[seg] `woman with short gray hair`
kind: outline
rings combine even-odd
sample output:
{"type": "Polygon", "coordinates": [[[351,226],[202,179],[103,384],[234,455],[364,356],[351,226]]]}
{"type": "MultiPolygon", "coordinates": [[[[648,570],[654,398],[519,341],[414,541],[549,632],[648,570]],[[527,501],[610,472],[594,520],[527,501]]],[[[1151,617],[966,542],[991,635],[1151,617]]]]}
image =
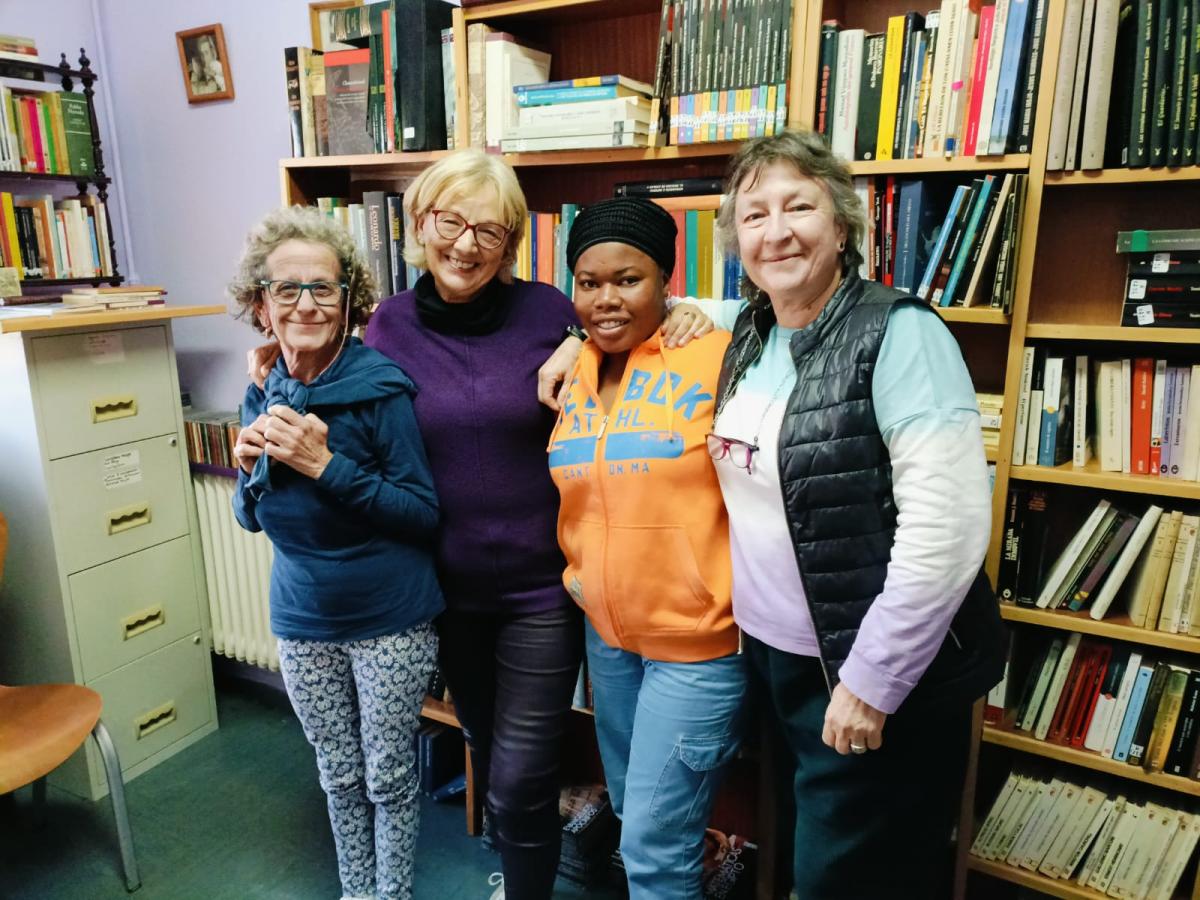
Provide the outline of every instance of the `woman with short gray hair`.
{"type": "Polygon", "coordinates": [[[239,470],[233,510],[243,529],[266,532],[274,548],[269,599],[271,628],[278,640],[280,666],[288,696],[315,753],[330,817],[344,898],[411,898],[418,814],[416,761],[413,744],[424,694],[435,665],[438,642],[431,620],[444,608],[429,543],[439,515],[433,482],[413,411],[414,384],[398,366],[349,333],[366,318],[376,288],[349,236],[313,211],[293,207],[270,214],[251,234],[230,291],[239,312],[261,332],[277,339],[280,352],[262,387],[250,384],[242,406],[242,427],[234,451],[239,470]]]}

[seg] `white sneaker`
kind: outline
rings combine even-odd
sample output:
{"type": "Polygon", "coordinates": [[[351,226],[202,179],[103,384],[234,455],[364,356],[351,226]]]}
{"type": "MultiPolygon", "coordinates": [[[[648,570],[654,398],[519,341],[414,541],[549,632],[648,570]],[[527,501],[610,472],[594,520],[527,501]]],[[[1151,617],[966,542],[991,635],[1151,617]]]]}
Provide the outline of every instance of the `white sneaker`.
{"type": "Polygon", "coordinates": [[[489,886],[496,886],[495,890],[491,895],[490,900],[505,900],[504,880],[501,872],[495,872],[490,875],[488,879],[489,886]]]}

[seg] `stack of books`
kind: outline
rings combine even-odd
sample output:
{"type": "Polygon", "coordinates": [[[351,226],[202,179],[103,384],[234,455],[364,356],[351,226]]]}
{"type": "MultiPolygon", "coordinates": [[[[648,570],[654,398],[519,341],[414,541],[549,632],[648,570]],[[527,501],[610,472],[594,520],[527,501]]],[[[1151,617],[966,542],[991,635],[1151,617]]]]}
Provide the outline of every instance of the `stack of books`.
{"type": "Polygon", "coordinates": [[[571,881],[587,886],[594,885],[603,880],[609,869],[610,858],[618,842],[619,830],[617,819],[603,785],[578,785],[564,788],[560,794],[559,812],[562,823],[562,847],[558,873],[571,881]]]}
{"type": "Polygon", "coordinates": [[[81,287],[62,295],[62,301],[66,309],[73,311],[92,311],[104,309],[115,309],[145,307],[164,305],[166,292],[164,288],[156,286],[127,285],[119,287],[81,287]]]}
{"type": "MultiPolygon", "coordinates": [[[[1200,836],[1200,815],[1108,788],[1099,788],[1051,773],[1025,773],[1011,771],[983,822],[970,851],[973,856],[1005,864],[1097,892],[1094,896],[1131,897],[1164,900],[1171,899],[1200,836]]],[[[1084,894],[1064,885],[1066,897],[1084,894]]]]}
{"type": "Polygon", "coordinates": [[[834,152],[845,159],[884,160],[926,157],[982,156],[1029,152],[1032,140],[1048,3],[1044,0],[1001,0],[982,7],[973,0],[943,0],[939,9],[888,17],[886,33],[868,34],[862,29],[843,29],[837,20],[822,24],[816,121],[818,131],[828,137],[834,152]]]}
{"type": "Polygon", "coordinates": [[[0,34],[0,59],[7,59],[21,62],[40,63],[40,59],[34,39],[27,37],[9,34],[0,34]]]}
{"type": "Polygon", "coordinates": [[[1120,325],[1138,327],[1200,327],[1200,229],[1153,231],[1141,230],[1118,232],[1116,252],[1127,254],[1127,276],[1120,325]]]}
{"type": "Polygon", "coordinates": [[[999,445],[999,435],[1002,422],[1002,415],[1004,399],[1003,394],[976,392],[977,405],[980,413],[983,441],[985,448],[993,450],[997,449],[999,445]]]}
{"type": "Polygon", "coordinates": [[[620,75],[599,76],[513,86],[517,113],[516,123],[503,133],[500,145],[502,152],[531,152],[553,150],[648,146],[651,117],[651,85],[620,75]]]}

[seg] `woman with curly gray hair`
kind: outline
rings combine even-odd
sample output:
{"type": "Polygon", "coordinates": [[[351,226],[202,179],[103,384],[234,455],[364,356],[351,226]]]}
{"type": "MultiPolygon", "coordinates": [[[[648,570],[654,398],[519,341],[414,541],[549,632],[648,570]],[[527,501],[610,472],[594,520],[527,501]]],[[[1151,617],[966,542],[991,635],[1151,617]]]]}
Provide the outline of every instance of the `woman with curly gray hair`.
{"type": "Polygon", "coordinates": [[[367,317],[376,288],[349,235],[313,210],[296,207],[273,212],[252,232],[230,292],[240,310],[263,333],[277,337],[280,354],[261,388],[251,383],[242,406],[242,429],[234,450],[240,468],[233,506],[238,522],[249,531],[265,531],[275,548],[270,587],[270,617],[288,697],[316,754],[321,784],[326,793],[344,898],[411,898],[418,813],[414,740],[423,696],[436,662],[438,639],[430,621],[444,608],[429,541],[439,517],[433,482],[413,410],[414,384],[396,364],[349,333],[367,317]]]}

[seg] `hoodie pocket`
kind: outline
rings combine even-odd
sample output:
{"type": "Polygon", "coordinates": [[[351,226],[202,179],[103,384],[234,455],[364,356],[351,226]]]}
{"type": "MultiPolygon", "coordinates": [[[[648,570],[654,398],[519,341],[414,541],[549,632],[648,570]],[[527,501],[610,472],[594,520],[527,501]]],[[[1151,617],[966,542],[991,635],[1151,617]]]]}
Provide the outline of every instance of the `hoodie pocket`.
{"type": "Polygon", "coordinates": [[[713,595],[703,581],[690,541],[684,529],[677,526],[640,527],[614,526],[609,528],[605,586],[608,604],[623,633],[629,636],[695,632],[712,608],[713,595]]]}

